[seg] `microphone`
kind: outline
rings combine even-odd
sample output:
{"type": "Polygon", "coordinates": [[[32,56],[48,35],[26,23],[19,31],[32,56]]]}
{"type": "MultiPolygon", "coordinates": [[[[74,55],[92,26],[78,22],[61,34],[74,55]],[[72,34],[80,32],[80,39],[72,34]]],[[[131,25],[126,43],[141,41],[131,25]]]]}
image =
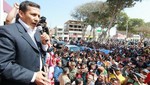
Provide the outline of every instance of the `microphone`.
{"type": "Polygon", "coordinates": [[[40,26],[37,26],[37,29],[39,29],[39,31],[42,35],[43,33],[43,31],[42,26],[38,25],[40,26]]]}
{"type": "MultiPolygon", "coordinates": [[[[43,30],[42,26],[38,25],[40,26],[37,26],[37,30],[38,28],[41,35],[44,33],[43,30]]],[[[48,42],[48,40],[45,41],[48,42]]]]}

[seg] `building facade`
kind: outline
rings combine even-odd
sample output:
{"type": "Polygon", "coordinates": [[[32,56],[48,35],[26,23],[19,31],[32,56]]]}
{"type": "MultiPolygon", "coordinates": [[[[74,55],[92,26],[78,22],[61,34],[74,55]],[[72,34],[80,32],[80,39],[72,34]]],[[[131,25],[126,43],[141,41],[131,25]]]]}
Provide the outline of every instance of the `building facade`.
{"type": "Polygon", "coordinates": [[[70,39],[67,37],[69,37],[68,32],[66,32],[64,31],[64,27],[60,26],[57,26],[54,28],[55,32],[54,30],[55,34],[54,32],[53,36],[56,36],[54,37],[60,40],[70,39]]]}
{"type": "Polygon", "coordinates": [[[64,23],[64,27],[58,26],[57,26],[54,28],[55,32],[55,36],[57,39],[64,40],[68,40],[66,41],[73,39],[77,40],[82,38],[83,37],[84,25],[83,26],[81,21],[72,20],[68,20],[68,21],[64,23]]]}
{"type": "Polygon", "coordinates": [[[76,39],[77,40],[82,38],[83,36],[83,32],[85,31],[84,28],[84,23],[83,25],[81,21],[72,20],[68,20],[64,25],[64,30],[66,33],[67,34],[68,32],[69,37],[68,35],[68,39],[76,39]]]}

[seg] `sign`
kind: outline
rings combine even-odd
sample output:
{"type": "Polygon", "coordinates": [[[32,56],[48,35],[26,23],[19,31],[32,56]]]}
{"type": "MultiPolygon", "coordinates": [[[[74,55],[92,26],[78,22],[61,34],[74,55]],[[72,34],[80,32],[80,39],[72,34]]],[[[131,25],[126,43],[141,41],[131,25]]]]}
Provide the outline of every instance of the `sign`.
{"type": "Polygon", "coordinates": [[[99,33],[103,30],[97,30],[98,34],[99,33]]]}
{"type": "Polygon", "coordinates": [[[99,27],[98,27],[96,32],[98,33],[102,32],[102,29],[99,27]]]}

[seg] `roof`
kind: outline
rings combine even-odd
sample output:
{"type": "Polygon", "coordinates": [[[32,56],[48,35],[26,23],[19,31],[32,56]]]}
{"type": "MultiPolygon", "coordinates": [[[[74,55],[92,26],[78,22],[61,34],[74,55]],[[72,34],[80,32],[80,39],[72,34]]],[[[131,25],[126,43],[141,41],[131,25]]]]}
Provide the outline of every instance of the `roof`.
{"type": "Polygon", "coordinates": [[[73,20],[68,20],[68,21],[64,23],[66,24],[81,24],[81,21],[73,20]]]}

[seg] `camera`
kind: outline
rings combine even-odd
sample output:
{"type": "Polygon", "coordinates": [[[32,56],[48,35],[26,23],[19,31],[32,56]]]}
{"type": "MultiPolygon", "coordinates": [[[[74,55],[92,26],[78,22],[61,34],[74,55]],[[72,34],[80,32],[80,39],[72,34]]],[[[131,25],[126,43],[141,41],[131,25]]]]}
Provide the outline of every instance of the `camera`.
{"type": "Polygon", "coordinates": [[[42,16],[40,19],[39,23],[45,23],[46,21],[46,17],[42,16]]]}
{"type": "Polygon", "coordinates": [[[113,69],[114,71],[118,71],[120,70],[116,67],[118,66],[113,66],[112,64],[112,66],[108,68],[108,71],[111,73],[113,73],[113,69]]]}
{"type": "Polygon", "coordinates": [[[56,40],[52,40],[53,47],[58,48],[56,49],[61,49],[65,44],[66,43],[56,40]]]}
{"type": "Polygon", "coordinates": [[[49,30],[47,26],[45,25],[47,25],[46,18],[47,17],[42,16],[40,19],[40,20],[37,26],[41,26],[42,27],[42,31],[47,33],[49,36],[49,30]]]}
{"type": "Polygon", "coordinates": [[[52,43],[53,47],[48,48],[47,51],[48,52],[50,52],[54,50],[55,49],[53,48],[60,49],[62,48],[64,44],[58,41],[52,41],[52,43]]]}

